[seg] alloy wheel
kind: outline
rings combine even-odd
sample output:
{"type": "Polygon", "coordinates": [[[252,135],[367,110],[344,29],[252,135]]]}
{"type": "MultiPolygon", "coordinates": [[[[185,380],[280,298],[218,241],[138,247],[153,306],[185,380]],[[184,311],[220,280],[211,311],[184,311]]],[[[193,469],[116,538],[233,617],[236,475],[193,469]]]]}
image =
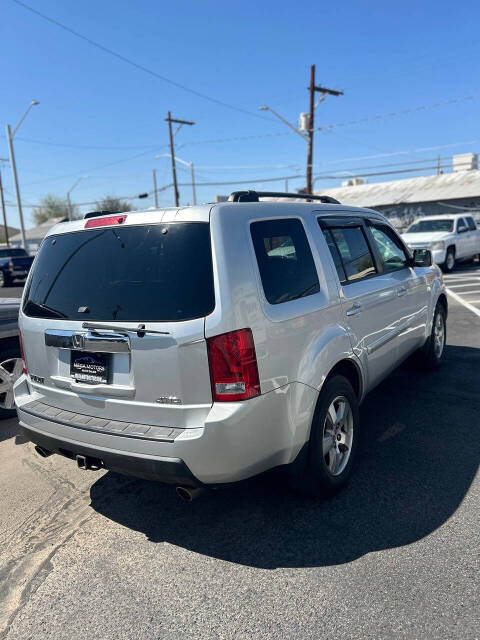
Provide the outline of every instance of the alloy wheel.
{"type": "Polygon", "coordinates": [[[0,364],[0,408],[7,409],[12,409],[15,407],[15,403],[13,389],[14,384],[23,373],[23,362],[21,358],[12,358],[7,360],[6,360],[0,364]]]}
{"type": "Polygon", "coordinates": [[[353,437],[353,413],[348,399],[344,396],[337,396],[330,405],[324,422],[322,443],[324,460],[328,472],[333,476],[338,476],[343,472],[349,460],[351,453],[353,437]]]}
{"type": "Polygon", "coordinates": [[[444,349],[445,341],[445,329],[444,318],[442,313],[437,313],[435,320],[433,331],[434,351],[435,355],[439,360],[442,355],[444,349]]]}

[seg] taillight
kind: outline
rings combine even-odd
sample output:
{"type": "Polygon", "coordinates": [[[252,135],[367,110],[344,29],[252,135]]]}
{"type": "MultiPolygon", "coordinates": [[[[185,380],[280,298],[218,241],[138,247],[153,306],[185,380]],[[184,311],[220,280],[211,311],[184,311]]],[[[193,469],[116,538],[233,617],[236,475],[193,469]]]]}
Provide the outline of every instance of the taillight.
{"type": "Polygon", "coordinates": [[[24,352],[22,335],[20,331],[19,332],[19,338],[20,350],[21,358],[23,362],[23,373],[27,374],[28,373],[27,368],[27,366],[24,352]]]}
{"type": "Polygon", "coordinates": [[[260,387],[255,348],[251,329],[241,329],[216,336],[207,339],[207,345],[213,400],[219,402],[230,402],[248,399],[260,395],[260,387]]]}
{"type": "Polygon", "coordinates": [[[94,218],[88,219],[86,223],[84,228],[88,228],[119,224],[123,224],[127,218],[127,215],[117,215],[113,216],[94,218]]]}

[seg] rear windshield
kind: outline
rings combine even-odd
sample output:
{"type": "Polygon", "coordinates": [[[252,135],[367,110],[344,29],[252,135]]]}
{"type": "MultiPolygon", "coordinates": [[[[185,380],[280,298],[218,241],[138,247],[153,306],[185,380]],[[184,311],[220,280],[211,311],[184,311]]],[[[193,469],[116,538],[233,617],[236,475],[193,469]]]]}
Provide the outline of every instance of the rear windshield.
{"type": "Polygon", "coordinates": [[[100,228],[48,237],[43,243],[36,259],[33,276],[25,296],[24,312],[27,316],[76,320],[157,322],[182,321],[208,315],[215,306],[209,223],[170,223],[170,224],[100,228]]]}
{"type": "Polygon", "coordinates": [[[453,219],[435,219],[433,220],[425,220],[417,222],[413,224],[408,228],[407,232],[410,233],[433,232],[453,232],[453,219]]]}

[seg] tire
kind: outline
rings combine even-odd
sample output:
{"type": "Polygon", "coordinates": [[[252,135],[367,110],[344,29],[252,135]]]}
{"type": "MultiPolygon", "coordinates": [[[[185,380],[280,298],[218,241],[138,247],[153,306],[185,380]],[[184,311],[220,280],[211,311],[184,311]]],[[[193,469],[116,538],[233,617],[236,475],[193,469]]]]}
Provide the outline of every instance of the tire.
{"type": "Polygon", "coordinates": [[[435,370],[439,369],[443,361],[447,334],[445,309],[441,304],[437,303],[434,314],[431,333],[427,341],[417,354],[417,361],[424,370],[435,370]]]}
{"type": "Polygon", "coordinates": [[[332,496],[346,485],[351,474],[359,439],[359,421],[358,400],[350,383],[345,377],[337,375],[326,382],[320,394],[317,405],[312,425],[306,469],[302,478],[300,487],[303,492],[313,497],[332,496]],[[342,404],[344,408],[343,418],[341,415],[342,404]]]}
{"type": "Polygon", "coordinates": [[[442,266],[442,270],[447,273],[449,273],[453,271],[455,267],[456,262],[455,255],[455,248],[450,246],[447,250],[446,258],[445,261],[442,266]]]}
{"type": "MultiPolygon", "coordinates": [[[[1,343],[0,346],[0,367],[7,361],[21,357],[20,350],[20,346],[15,346],[10,344],[7,348],[2,349],[1,343]]],[[[17,415],[16,409],[6,409],[0,405],[0,420],[1,420],[13,417],[17,415]]],[[[5,393],[0,393],[0,402],[4,400],[5,393]]]]}

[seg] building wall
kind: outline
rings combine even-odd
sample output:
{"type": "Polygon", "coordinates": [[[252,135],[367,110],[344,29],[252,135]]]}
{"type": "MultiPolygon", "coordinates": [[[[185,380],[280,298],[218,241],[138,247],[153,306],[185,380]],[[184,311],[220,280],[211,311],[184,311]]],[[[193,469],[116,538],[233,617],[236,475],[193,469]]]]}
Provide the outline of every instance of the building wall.
{"type": "Polygon", "coordinates": [[[429,201],[417,203],[402,203],[378,206],[373,208],[390,218],[393,218],[410,220],[417,217],[432,215],[437,215],[459,213],[463,213],[462,208],[466,208],[470,210],[464,212],[472,215],[480,221],[480,197],[474,198],[455,199],[440,201],[429,201]]]}

